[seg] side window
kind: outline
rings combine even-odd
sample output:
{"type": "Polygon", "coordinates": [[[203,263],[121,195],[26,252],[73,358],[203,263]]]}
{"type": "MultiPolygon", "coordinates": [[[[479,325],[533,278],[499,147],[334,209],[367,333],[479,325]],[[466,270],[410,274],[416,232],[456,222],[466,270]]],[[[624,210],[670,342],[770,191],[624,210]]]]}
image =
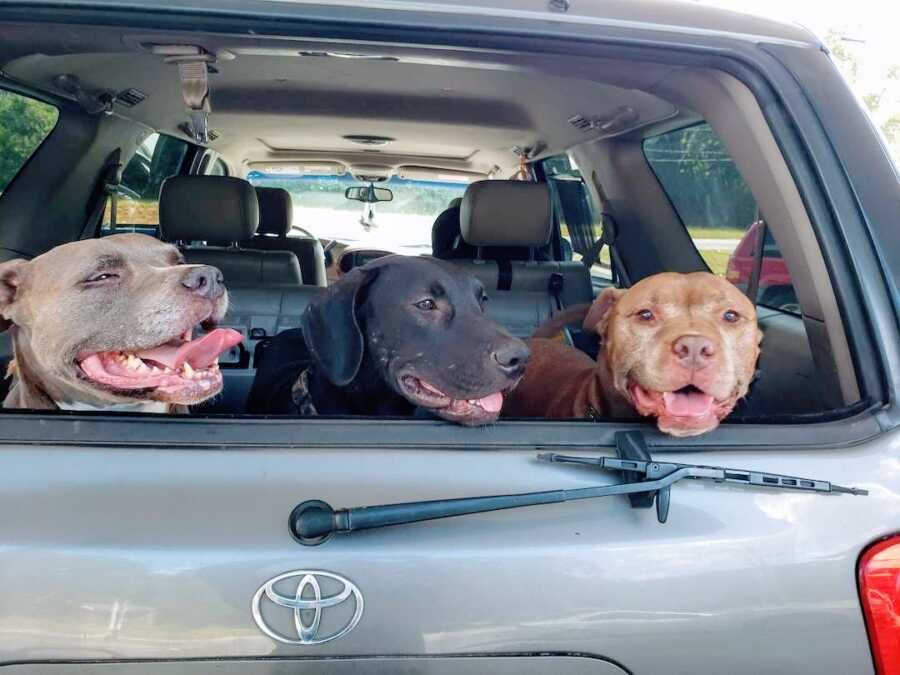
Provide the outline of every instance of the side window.
{"type": "Polygon", "coordinates": [[[221,158],[215,160],[208,174],[214,176],[227,176],[229,175],[227,166],[221,158]]]}
{"type": "MultiPolygon", "coordinates": [[[[124,168],[120,185],[117,212],[117,227],[138,226],[151,226],[155,229],[159,222],[159,194],[162,183],[166,178],[178,174],[184,161],[189,146],[187,142],[171,137],[155,133],[144,140],[124,168]]],[[[103,223],[103,229],[110,230],[110,207],[108,203],[103,223]]]]}
{"type": "Polygon", "coordinates": [[[646,139],[643,144],[644,155],[710,271],[723,276],[746,292],[753,284],[756,274],[756,303],[799,314],[799,306],[789,273],[774,237],[762,218],[756,201],[734,162],[719,138],[708,124],[702,123],[646,139]],[[757,255],[760,235],[763,239],[760,260],[757,255]]]}
{"type": "Polygon", "coordinates": [[[0,195],[5,190],[28,160],[54,128],[58,120],[58,110],[50,105],[13,92],[0,90],[0,195]]]}
{"type": "MultiPolygon", "coordinates": [[[[558,216],[564,259],[579,261],[591,253],[595,242],[599,239],[602,233],[602,215],[585,187],[581,172],[568,155],[562,154],[543,160],[542,167],[550,188],[554,210],[558,216]]],[[[591,268],[591,275],[607,280],[612,278],[609,249],[605,246],[600,254],[599,259],[591,268]]]]}

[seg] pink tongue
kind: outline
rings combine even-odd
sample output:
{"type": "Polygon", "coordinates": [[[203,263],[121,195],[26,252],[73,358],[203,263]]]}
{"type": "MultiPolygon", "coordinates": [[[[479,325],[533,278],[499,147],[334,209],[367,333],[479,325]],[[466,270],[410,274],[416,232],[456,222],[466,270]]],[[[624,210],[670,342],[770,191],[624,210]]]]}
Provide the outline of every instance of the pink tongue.
{"type": "Polygon", "coordinates": [[[701,417],[710,414],[714,398],[712,396],[698,391],[692,391],[690,392],[664,392],[663,396],[666,412],[670,415],[678,417],[701,417]]]}
{"type": "Polygon", "coordinates": [[[502,393],[498,392],[479,399],[471,401],[487,412],[491,413],[495,413],[501,410],[503,403],[503,397],[502,393]]]}
{"type": "Polygon", "coordinates": [[[242,334],[232,329],[226,329],[218,328],[197,339],[178,345],[164,345],[151,349],[135,352],[139,358],[158,362],[174,370],[178,370],[184,362],[188,362],[193,369],[201,369],[205,368],[215,361],[219,355],[242,341],[242,334]]]}

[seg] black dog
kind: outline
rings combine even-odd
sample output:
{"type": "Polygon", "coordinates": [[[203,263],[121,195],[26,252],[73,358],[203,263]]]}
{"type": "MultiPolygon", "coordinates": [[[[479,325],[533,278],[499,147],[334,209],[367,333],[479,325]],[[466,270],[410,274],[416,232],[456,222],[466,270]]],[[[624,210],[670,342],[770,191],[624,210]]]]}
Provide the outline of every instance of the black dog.
{"type": "Polygon", "coordinates": [[[468,425],[479,425],[498,419],[505,393],[522,378],[529,353],[524,342],[508,334],[484,315],[485,293],[481,283],[448,263],[431,258],[388,256],[351,271],[311,303],[302,317],[300,330],[286,331],[275,338],[263,353],[249,398],[248,412],[261,414],[338,415],[413,415],[417,406],[446,419],[468,425]]]}

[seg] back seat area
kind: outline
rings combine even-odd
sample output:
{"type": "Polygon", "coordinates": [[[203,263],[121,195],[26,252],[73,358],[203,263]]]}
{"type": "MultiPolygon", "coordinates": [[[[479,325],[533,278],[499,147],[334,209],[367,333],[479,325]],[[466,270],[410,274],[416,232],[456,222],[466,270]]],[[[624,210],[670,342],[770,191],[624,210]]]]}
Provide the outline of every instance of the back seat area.
{"type": "MultiPolygon", "coordinates": [[[[473,258],[453,258],[450,262],[482,281],[489,295],[488,315],[518,337],[529,337],[540,324],[558,311],[572,305],[591,302],[593,298],[589,272],[580,262],[537,260],[535,251],[547,250],[552,231],[551,203],[546,184],[495,180],[472,183],[458,208],[461,243],[457,250],[471,251],[473,258]]],[[[225,383],[223,394],[200,408],[205,412],[237,413],[243,412],[256,370],[256,361],[262,347],[268,339],[285,330],[298,327],[301,314],[323,288],[313,285],[248,282],[245,274],[233,275],[230,269],[223,269],[231,300],[229,312],[221,325],[239,330],[244,337],[243,343],[220,359],[225,383]]],[[[198,228],[181,215],[175,220],[177,238],[213,240],[211,228],[198,228]]],[[[220,220],[216,227],[221,232],[223,223],[231,225],[231,232],[237,233],[239,224],[244,235],[251,229],[235,212],[225,213],[222,205],[219,212],[232,220],[220,220]]],[[[190,249],[198,254],[189,261],[217,265],[215,246],[190,249]]],[[[233,198],[236,211],[251,209],[241,201],[250,199],[248,193],[240,187],[240,199],[233,198]]],[[[172,221],[167,219],[161,227],[172,238],[172,221]]],[[[284,195],[273,195],[282,205],[275,210],[285,214],[284,195]]],[[[228,250],[221,254],[241,256],[247,250],[239,249],[240,253],[228,250]]],[[[277,234],[278,227],[271,224],[264,229],[277,234]]],[[[256,252],[265,255],[275,251],[256,252]]]]}
{"type": "Polygon", "coordinates": [[[313,237],[288,237],[293,225],[293,203],[289,192],[281,188],[255,187],[259,208],[259,225],[254,238],[241,243],[242,248],[272,251],[291,251],[299,261],[303,284],[321,286],[327,285],[325,258],[324,251],[320,241],[313,237]]]}
{"type": "Polygon", "coordinates": [[[518,337],[529,337],[538,326],[557,312],[567,307],[593,301],[593,293],[589,271],[581,262],[536,259],[538,251],[546,250],[552,231],[552,216],[550,195],[547,184],[523,181],[488,180],[472,183],[467,189],[460,207],[460,232],[462,240],[476,255],[471,259],[451,258],[451,262],[477,278],[483,283],[489,296],[488,314],[518,337]]]}
{"type": "Polygon", "coordinates": [[[222,270],[228,284],[254,286],[283,285],[302,285],[303,281],[298,259],[292,252],[284,250],[265,251],[243,248],[240,243],[250,240],[255,234],[259,224],[259,207],[255,190],[246,180],[223,176],[192,176],[169,177],[162,185],[160,197],[160,232],[163,240],[178,244],[188,263],[213,265],[222,270]]]}

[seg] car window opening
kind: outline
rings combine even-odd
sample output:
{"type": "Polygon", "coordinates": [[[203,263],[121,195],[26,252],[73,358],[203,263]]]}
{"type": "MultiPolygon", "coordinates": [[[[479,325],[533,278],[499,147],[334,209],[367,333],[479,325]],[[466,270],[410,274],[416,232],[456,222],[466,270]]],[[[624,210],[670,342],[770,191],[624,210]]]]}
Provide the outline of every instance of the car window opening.
{"type": "MultiPolygon", "coordinates": [[[[60,343],[71,362],[47,373],[24,342],[13,360],[11,340],[54,327],[43,323],[4,333],[0,360],[8,372],[10,408],[172,414],[439,419],[472,427],[506,419],[560,419],[630,423],[641,419],[674,436],[705,434],[721,423],[808,423],[860,412],[870,401],[842,387],[810,385],[823,366],[835,383],[853,364],[829,362],[842,330],[811,295],[805,260],[821,255],[792,229],[809,225],[785,220],[787,190],[746,171],[761,151],[707,109],[732,103],[705,100],[688,79],[683,93],[643,91],[583,77],[576,88],[535,55],[529,62],[546,94],[529,119],[513,77],[529,79],[528,69],[488,69],[476,61],[464,66],[472,92],[455,91],[450,70],[437,67],[439,92],[418,98],[397,82],[381,101],[360,87],[322,94],[313,113],[266,97],[237,101],[227,87],[246,87],[225,61],[215,66],[208,146],[147,104],[113,105],[128,134],[97,121],[97,156],[119,150],[125,162],[112,184],[115,200],[98,193],[97,237],[79,241],[74,228],[43,245],[23,228],[5,238],[3,318],[8,328],[40,311],[53,312],[55,292],[83,308],[63,315],[77,327],[90,319],[99,330],[78,332],[78,347],[60,343]],[[380,107],[402,101],[421,118],[392,121],[380,107]],[[433,108],[440,96],[458,99],[454,120],[442,118],[433,108]],[[585,114],[603,96],[618,103],[613,109],[585,114]],[[13,262],[13,251],[29,252],[34,261],[13,262]],[[30,280],[50,273],[54,284],[30,280]],[[147,317],[165,319],[164,331],[147,317]]],[[[0,89],[0,204],[31,177],[23,169],[58,122],[56,109],[27,97],[0,89]]],[[[114,54],[92,66],[75,53],[61,67],[98,87],[116,72],[114,58],[151,65],[159,54],[114,54]]],[[[39,89],[47,68],[25,60],[9,64],[10,75],[39,89]]],[[[150,100],[161,98],[168,84],[150,77],[141,82],[150,100]]],[[[275,55],[247,54],[239,60],[290,68],[275,55]]],[[[379,67],[361,59],[344,65],[361,78],[379,67]]],[[[327,76],[315,60],[300,57],[313,79],[327,76]]],[[[156,104],[184,115],[180,99],[156,104]]],[[[727,77],[713,70],[696,77],[727,77]]],[[[659,66],[637,63],[647,74],[659,66]]]]}

